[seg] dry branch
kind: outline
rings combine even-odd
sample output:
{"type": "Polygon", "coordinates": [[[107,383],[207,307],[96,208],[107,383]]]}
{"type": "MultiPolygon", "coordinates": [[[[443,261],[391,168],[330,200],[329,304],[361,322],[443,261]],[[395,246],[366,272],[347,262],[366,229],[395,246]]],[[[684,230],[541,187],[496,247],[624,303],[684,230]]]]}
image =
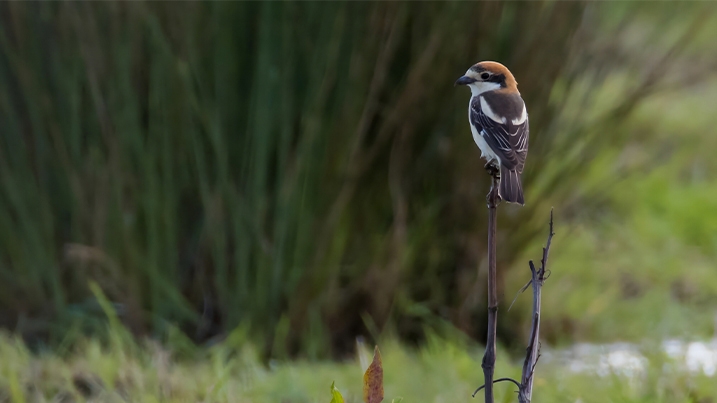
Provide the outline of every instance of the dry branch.
{"type": "Polygon", "coordinates": [[[553,212],[551,208],[548,237],[544,248],[540,266],[537,270],[532,260],[529,263],[531,274],[531,281],[533,293],[533,319],[526,356],[522,370],[521,385],[519,392],[518,397],[520,403],[529,403],[532,398],[532,393],[535,367],[540,356],[539,351],[540,316],[541,308],[541,293],[545,278],[547,264],[552,238],[554,234],[553,227],[553,212]]]}

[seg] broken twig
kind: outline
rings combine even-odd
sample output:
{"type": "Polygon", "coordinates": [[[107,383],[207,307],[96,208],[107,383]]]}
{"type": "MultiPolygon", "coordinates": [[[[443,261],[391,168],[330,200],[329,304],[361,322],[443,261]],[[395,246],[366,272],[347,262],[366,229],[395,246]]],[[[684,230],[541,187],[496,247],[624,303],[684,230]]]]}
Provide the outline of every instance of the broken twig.
{"type": "Polygon", "coordinates": [[[548,238],[543,251],[540,268],[536,268],[532,260],[529,263],[531,274],[531,282],[533,293],[533,320],[530,333],[526,356],[522,371],[521,383],[519,389],[518,399],[520,403],[531,403],[535,368],[539,359],[540,355],[539,351],[540,347],[539,338],[540,328],[541,294],[543,284],[544,284],[548,258],[552,239],[554,235],[553,226],[553,210],[551,209],[548,238]]]}

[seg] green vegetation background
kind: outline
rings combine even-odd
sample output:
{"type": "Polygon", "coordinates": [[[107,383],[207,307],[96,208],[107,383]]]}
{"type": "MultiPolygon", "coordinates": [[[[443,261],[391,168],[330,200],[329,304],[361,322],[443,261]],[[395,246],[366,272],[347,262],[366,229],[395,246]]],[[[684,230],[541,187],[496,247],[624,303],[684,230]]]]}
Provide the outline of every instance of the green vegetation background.
{"type": "MultiPolygon", "coordinates": [[[[525,174],[526,207],[502,206],[499,221],[501,304],[506,307],[528,276],[527,259],[538,259],[550,208],[555,207],[557,223],[549,283],[544,294],[544,343],[712,337],[717,315],[717,168],[714,112],[717,101],[717,14],[713,3],[546,2],[296,3],[18,3],[0,3],[0,324],[35,346],[50,345],[62,354],[89,335],[106,334],[107,315],[89,285],[95,282],[122,324],[136,336],[151,336],[166,343],[213,345],[238,332],[257,347],[261,357],[341,358],[353,354],[356,334],[376,340],[385,334],[408,343],[424,343],[428,334],[452,335],[455,329],[479,341],[484,335],[485,225],[484,196],[489,185],[465,119],[468,91],[451,85],[471,64],[483,59],[502,61],[515,73],[531,116],[531,149],[525,174]]],[[[521,298],[509,312],[501,311],[499,338],[510,351],[519,351],[527,329],[528,298],[521,298]]]]}

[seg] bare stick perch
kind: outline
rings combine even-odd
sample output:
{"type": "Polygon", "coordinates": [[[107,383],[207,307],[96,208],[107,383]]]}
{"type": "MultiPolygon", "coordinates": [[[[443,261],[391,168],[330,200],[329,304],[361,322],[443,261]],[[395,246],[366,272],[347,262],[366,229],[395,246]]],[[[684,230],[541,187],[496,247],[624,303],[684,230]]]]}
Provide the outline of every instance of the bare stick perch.
{"type": "Polygon", "coordinates": [[[553,212],[551,208],[548,239],[543,250],[540,268],[536,268],[532,260],[529,263],[531,274],[531,279],[533,294],[533,319],[526,356],[522,370],[521,385],[518,397],[520,403],[529,403],[532,398],[532,393],[535,367],[540,356],[539,351],[540,316],[541,306],[541,295],[542,287],[544,283],[549,252],[553,235],[553,212]]]}
{"type": "Polygon", "coordinates": [[[486,346],[486,350],[483,358],[482,365],[485,383],[485,402],[494,403],[493,392],[493,382],[494,370],[496,359],[496,346],[497,318],[498,306],[496,278],[496,238],[497,216],[497,207],[500,202],[499,190],[500,186],[500,171],[492,165],[487,164],[487,168],[491,176],[492,182],[491,188],[487,196],[487,203],[489,212],[488,251],[488,259],[489,263],[488,272],[488,324],[486,346]]]}

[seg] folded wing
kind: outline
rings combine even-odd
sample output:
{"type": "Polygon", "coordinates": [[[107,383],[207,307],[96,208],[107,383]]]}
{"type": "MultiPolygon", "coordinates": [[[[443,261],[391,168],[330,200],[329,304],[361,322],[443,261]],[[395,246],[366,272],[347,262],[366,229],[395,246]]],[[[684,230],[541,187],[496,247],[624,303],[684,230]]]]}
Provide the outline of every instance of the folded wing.
{"type": "Polygon", "coordinates": [[[476,127],[492,150],[500,157],[502,165],[509,170],[522,173],[528,151],[529,129],[528,119],[523,102],[518,94],[501,94],[497,92],[488,92],[472,98],[470,119],[472,124],[476,127]]]}

